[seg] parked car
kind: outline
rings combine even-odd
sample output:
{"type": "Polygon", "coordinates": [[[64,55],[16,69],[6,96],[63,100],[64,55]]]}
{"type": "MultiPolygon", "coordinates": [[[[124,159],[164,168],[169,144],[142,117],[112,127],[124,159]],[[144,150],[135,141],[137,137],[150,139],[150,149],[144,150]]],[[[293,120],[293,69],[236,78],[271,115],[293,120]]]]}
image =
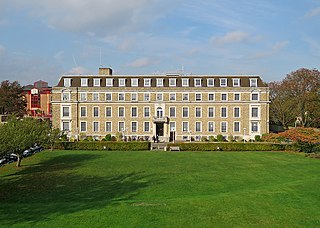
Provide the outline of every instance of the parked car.
{"type": "Polygon", "coordinates": [[[4,166],[3,165],[7,164],[7,159],[5,158],[1,158],[0,161],[0,166],[4,166]]]}
{"type": "Polygon", "coordinates": [[[23,157],[27,157],[32,155],[33,153],[31,149],[26,149],[28,150],[25,150],[22,154],[23,157]]]}

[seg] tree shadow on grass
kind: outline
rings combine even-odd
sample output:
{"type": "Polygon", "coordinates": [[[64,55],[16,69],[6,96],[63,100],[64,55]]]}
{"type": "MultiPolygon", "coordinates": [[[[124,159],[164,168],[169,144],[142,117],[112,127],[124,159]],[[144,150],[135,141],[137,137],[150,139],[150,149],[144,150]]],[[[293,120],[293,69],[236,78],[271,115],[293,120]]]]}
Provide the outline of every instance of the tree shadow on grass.
{"type": "Polygon", "coordinates": [[[90,159],[98,159],[98,155],[65,155],[54,158],[39,164],[28,167],[12,175],[8,175],[4,179],[0,181],[0,220],[3,225],[8,225],[17,224],[25,222],[32,223],[52,219],[52,217],[81,211],[91,209],[99,209],[109,205],[132,199],[138,194],[140,190],[155,182],[150,175],[146,175],[142,173],[131,172],[131,173],[106,176],[85,176],[72,171],[72,169],[79,166],[90,159]]]}

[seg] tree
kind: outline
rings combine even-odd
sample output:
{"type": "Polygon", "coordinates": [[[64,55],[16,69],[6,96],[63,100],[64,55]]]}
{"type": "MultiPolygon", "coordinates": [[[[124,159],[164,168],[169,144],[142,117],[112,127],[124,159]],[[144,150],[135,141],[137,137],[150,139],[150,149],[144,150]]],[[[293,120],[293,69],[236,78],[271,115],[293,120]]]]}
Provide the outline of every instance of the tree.
{"type": "Polygon", "coordinates": [[[285,79],[280,82],[273,82],[269,83],[270,91],[270,98],[271,102],[270,107],[270,118],[272,122],[279,123],[285,127],[295,124],[295,120],[298,119],[298,124],[303,127],[310,126],[316,127],[320,126],[320,72],[315,69],[308,69],[302,68],[287,75],[285,79]]]}
{"type": "Polygon", "coordinates": [[[7,80],[1,82],[0,89],[0,114],[23,116],[26,112],[26,103],[22,88],[20,85],[17,81],[11,82],[7,80]]]}
{"type": "Polygon", "coordinates": [[[40,120],[31,118],[26,118],[20,119],[15,117],[11,117],[6,124],[0,125],[0,154],[13,153],[17,154],[18,158],[17,167],[20,167],[22,158],[22,153],[27,149],[28,149],[36,144],[40,145],[46,143],[48,140],[50,129],[49,123],[45,121],[40,120]]]}
{"type": "Polygon", "coordinates": [[[54,144],[55,142],[59,140],[59,139],[62,135],[63,134],[60,130],[60,129],[55,128],[51,128],[48,133],[48,136],[46,144],[49,146],[51,151],[53,150],[54,144]]]}

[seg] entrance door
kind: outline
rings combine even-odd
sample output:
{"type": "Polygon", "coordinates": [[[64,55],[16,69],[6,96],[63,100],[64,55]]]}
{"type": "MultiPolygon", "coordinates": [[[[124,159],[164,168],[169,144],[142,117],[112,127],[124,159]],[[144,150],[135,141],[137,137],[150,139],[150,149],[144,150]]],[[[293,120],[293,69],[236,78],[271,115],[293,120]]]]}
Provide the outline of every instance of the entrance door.
{"type": "Polygon", "coordinates": [[[162,123],[157,123],[156,126],[156,135],[159,136],[164,136],[164,124],[162,123]]]}

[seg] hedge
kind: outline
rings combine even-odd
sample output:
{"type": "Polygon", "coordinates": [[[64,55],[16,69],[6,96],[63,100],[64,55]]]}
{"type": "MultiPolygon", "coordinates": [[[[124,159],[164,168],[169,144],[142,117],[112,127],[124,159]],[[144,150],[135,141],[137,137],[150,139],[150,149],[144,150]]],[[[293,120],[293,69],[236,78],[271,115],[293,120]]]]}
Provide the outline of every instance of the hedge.
{"type": "Polygon", "coordinates": [[[287,145],[283,144],[267,143],[242,143],[216,142],[208,142],[204,143],[174,143],[168,144],[169,148],[171,146],[179,146],[181,151],[281,151],[286,150],[287,145]]]}
{"type": "Polygon", "coordinates": [[[56,142],[54,145],[54,149],[67,150],[104,150],[125,151],[132,151],[149,150],[150,148],[150,143],[148,142],[120,142],[98,141],[90,142],[88,141],[81,141],[77,142],[56,142]]]}

